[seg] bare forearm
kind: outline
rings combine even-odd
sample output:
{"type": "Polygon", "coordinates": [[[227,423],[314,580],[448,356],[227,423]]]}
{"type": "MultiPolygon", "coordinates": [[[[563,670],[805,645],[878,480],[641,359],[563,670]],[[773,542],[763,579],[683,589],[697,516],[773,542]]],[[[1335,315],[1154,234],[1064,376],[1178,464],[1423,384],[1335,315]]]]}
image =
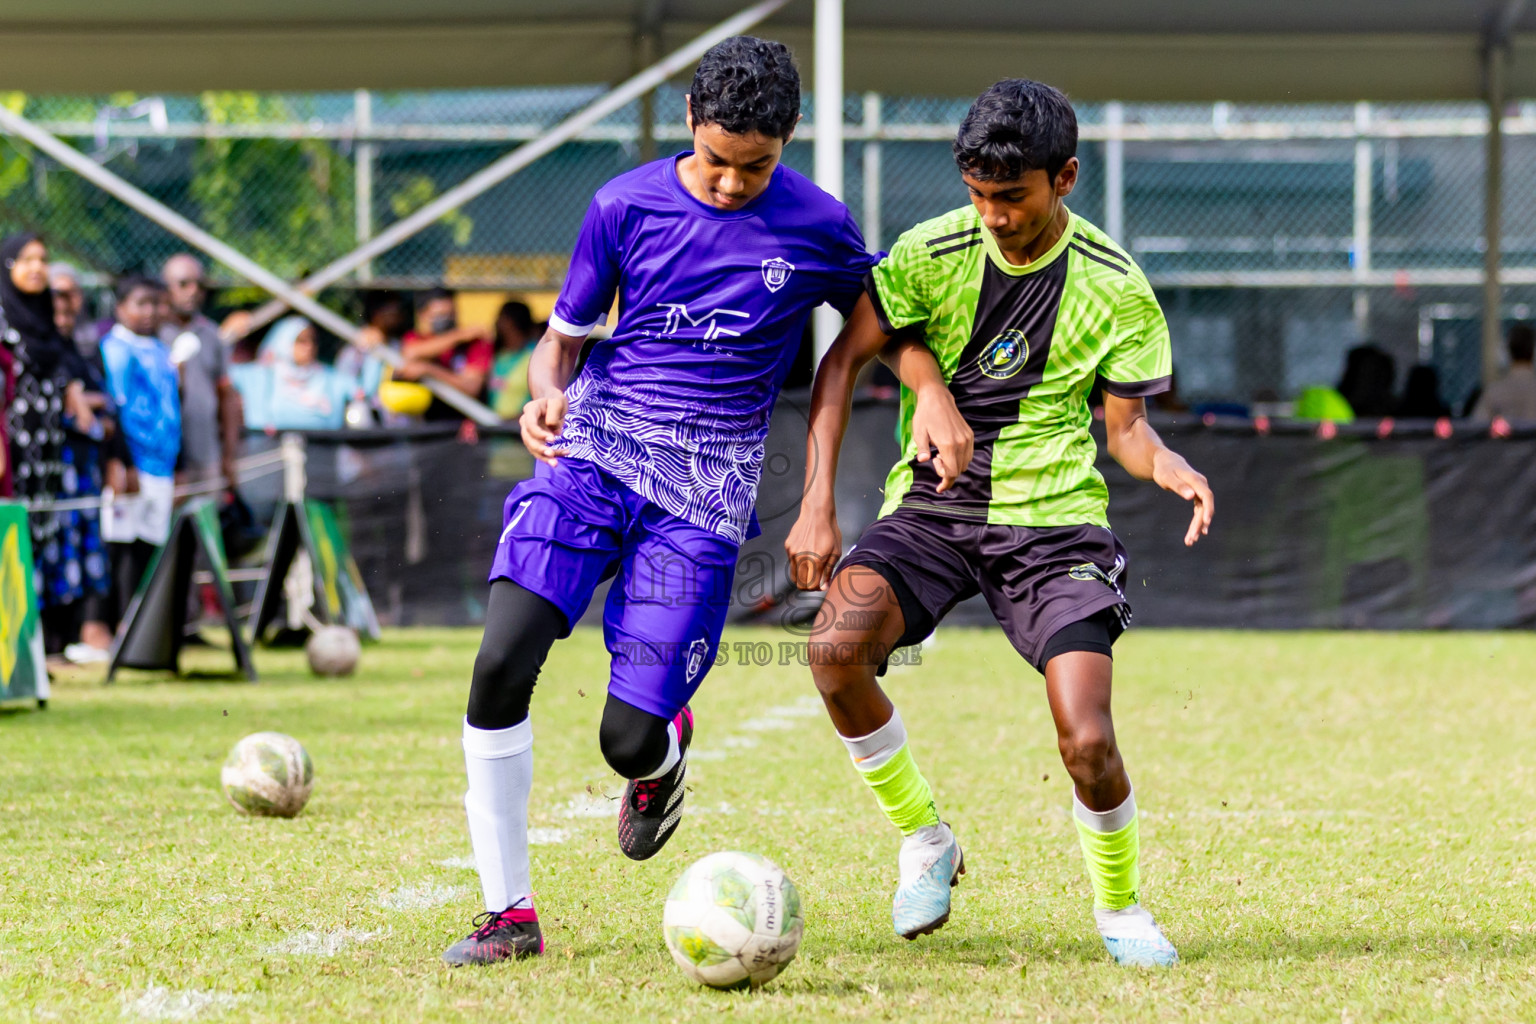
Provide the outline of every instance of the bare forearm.
{"type": "Polygon", "coordinates": [[[858,368],[850,365],[852,361],[829,353],[817,372],[813,387],[807,447],[805,490],[801,508],[817,511],[830,510],[835,504],[834,491],[841,443],[850,417],[852,392],[858,368]]]}
{"type": "Polygon", "coordinates": [[[243,426],[243,412],[241,399],[239,393],[232,384],[226,381],[221,381],[218,386],[218,402],[221,437],[221,446],[224,456],[230,460],[238,456],[243,426]]]}
{"type": "Polygon", "coordinates": [[[434,359],[479,336],[476,332],[468,329],[456,329],[442,334],[424,338],[414,338],[402,343],[402,353],[406,358],[427,359],[434,359]]]}
{"type": "Polygon", "coordinates": [[[1149,480],[1191,502],[1193,506],[1192,520],[1185,536],[1186,546],[1192,545],[1208,532],[1214,513],[1214,498],[1208,481],[1184,459],[1165,445],[1146,419],[1144,399],[1128,399],[1105,395],[1106,440],[1109,453],[1136,479],[1149,480]]]}
{"type": "Polygon", "coordinates": [[[1110,436],[1107,446],[1110,454],[1133,477],[1140,480],[1150,480],[1153,475],[1155,458],[1159,451],[1167,451],[1166,447],[1145,418],[1136,419],[1125,429],[1110,436]]]}
{"type": "Polygon", "coordinates": [[[913,393],[920,395],[930,388],[948,389],[943,373],[931,351],[919,338],[908,336],[894,338],[879,357],[896,375],[903,385],[913,393]]]}
{"type": "Polygon", "coordinates": [[[562,393],[569,382],[580,354],[581,346],[585,339],[565,335],[550,329],[537,344],[528,361],[528,382],[530,399],[548,398],[562,393]]]}
{"type": "Polygon", "coordinates": [[[841,442],[850,416],[852,392],[860,370],[887,346],[890,339],[881,329],[869,296],[862,296],[836,339],[818,366],[813,387],[807,450],[806,485],[801,511],[830,512],[834,507],[835,479],[841,442]]]}
{"type": "Polygon", "coordinates": [[[483,375],[472,371],[456,372],[432,363],[420,365],[417,379],[427,378],[437,381],[463,394],[473,397],[477,395],[483,382],[483,375]]]}

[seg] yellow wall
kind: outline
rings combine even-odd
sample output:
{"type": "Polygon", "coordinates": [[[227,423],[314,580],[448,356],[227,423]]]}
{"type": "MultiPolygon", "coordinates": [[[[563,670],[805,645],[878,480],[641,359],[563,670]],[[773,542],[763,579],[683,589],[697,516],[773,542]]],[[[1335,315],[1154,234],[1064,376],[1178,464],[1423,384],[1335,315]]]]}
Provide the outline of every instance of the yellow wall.
{"type": "Polygon", "coordinates": [[[466,326],[480,326],[492,328],[497,314],[502,304],[509,300],[523,301],[528,305],[535,322],[547,321],[559,292],[554,290],[541,291],[461,291],[456,293],[456,313],[459,323],[466,326]]]}

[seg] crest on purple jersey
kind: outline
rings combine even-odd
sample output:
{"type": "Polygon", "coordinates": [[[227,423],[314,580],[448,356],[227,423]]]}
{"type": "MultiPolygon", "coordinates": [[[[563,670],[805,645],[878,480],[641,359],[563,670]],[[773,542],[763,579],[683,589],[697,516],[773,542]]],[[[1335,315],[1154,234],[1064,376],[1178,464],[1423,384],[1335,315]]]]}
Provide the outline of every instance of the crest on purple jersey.
{"type": "Polygon", "coordinates": [[[690,684],[698,675],[703,666],[705,658],[708,653],[709,644],[707,639],[701,638],[692,642],[689,647],[686,668],[686,679],[690,684]]]}
{"type": "Polygon", "coordinates": [[[765,285],[772,292],[776,292],[782,288],[795,268],[794,265],[779,257],[775,257],[762,261],[762,273],[765,285]]]}

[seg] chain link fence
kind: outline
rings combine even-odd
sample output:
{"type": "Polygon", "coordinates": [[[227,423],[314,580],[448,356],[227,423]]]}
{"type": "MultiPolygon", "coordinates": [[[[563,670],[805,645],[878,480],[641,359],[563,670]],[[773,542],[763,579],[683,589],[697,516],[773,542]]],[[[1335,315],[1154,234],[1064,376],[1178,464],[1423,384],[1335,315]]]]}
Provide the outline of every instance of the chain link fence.
{"type": "MultiPolygon", "coordinates": [[[[1475,104],[1261,106],[1082,104],[1081,175],[1072,208],[1114,233],[1145,267],[1166,306],[1174,332],[1178,385],[1193,402],[1284,401],[1309,385],[1337,381],[1348,347],[1371,341],[1393,353],[1401,376],[1416,361],[1433,364],[1451,405],[1463,403],[1479,380],[1485,111],[1475,104]]],[[[335,94],[206,93],[199,96],[0,96],[0,100],[276,272],[294,280],[322,266],[579,109],[603,90],[582,88],[335,94]]],[[[649,157],[686,148],[681,89],[658,90],[649,115],[634,103],[363,268],[352,284],[414,288],[437,284],[494,291],[547,292],[558,288],[583,211],[597,186],[649,157]]],[[[851,95],[845,104],[845,198],[875,247],[888,247],[903,230],[965,202],[948,146],[968,99],[851,95]]],[[[184,245],[168,233],[13,138],[0,137],[0,229],[41,231],[57,257],[74,261],[96,284],[126,270],[152,270],[184,245]]],[[[1536,104],[1512,106],[1506,121],[1504,236],[1508,319],[1529,317],[1536,290],[1536,104]]],[[[809,175],[816,110],[808,100],[803,134],[786,148],[785,163],[809,175]]],[[[258,293],[216,268],[226,304],[255,300],[258,293]]],[[[352,301],[344,289],[330,299],[344,307],[352,301]]]]}

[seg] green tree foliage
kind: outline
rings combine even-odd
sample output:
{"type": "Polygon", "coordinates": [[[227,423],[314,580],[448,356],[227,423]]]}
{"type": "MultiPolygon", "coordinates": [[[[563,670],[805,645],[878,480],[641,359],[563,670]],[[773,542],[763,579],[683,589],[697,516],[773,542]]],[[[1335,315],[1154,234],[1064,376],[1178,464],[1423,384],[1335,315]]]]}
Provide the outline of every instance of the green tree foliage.
{"type": "MultiPolygon", "coordinates": [[[[193,159],[189,191],[205,228],[278,275],[295,280],[351,249],[355,239],[353,164],[324,139],[213,138],[199,141],[193,159]]],[[[294,120],[280,97],[248,92],[205,92],[200,99],[206,123],[224,126],[267,124],[294,120]]]]}

